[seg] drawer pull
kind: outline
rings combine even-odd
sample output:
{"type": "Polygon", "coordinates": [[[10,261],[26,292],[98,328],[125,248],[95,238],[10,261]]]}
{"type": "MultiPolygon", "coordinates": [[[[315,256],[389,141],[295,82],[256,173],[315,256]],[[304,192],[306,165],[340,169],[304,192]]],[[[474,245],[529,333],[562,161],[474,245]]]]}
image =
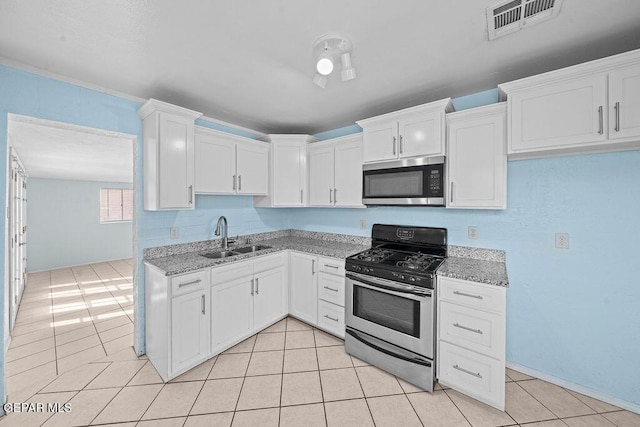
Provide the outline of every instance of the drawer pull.
{"type": "Polygon", "coordinates": [[[462,372],[473,376],[478,378],[482,379],[482,375],[479,373],[475,373],[473,372],[460,367],[457,364],[453,366],[453,368],[462,372]]]}
{"type": "Polygon", "coordinates": [[[453,326],[461,329],[476,333],[481,335],[483,334],[482,330],[478,329],[474,329],[466,326],[461,325],[457,323],[454,323],[453,326]]]}
{"type": "Polygon", "coordinates": [[[335,269],[339,269],[339,266],[332,265],[326,264],[323,265],[326,267],[335,269]]]}
{"type": "Polygon", "coordinates": [[[599,106],[598,110],[599,120],[599,128],[598,133],[602,135],[603,133],[603,106],[599,106]]]}
{"type": "Polygon", "coordinates": [[[205,305],[206,307],[205,300],[205,295],[202,295],[201,299],[202,303],[202,307],[201,311],[204,316],[206,314],[206,310],[205,305]]]}
{"type": "Polygon", "coordinates": [[[334,318],[328,315],[324,315],[324,317],[331,320],[335,322],[339,322],[339,319],[338,318],[334,318]]]}
{"type": "Polygon", "coordinates": [[[196,279],[188,282],[181,283],[177,286],[180,288],[191,285],[199,283],[203,280],[200,279],[196,279]]]}
{"type": "Polygon", "coordinates": [[[338,292],[339,290],[340,289],[332,288],[327,286],[323,286],[325,287],[323,288],[334,292],[338,292]]]}
{"type": "Polygon", "coordinates": [[[453,293],[460,296],[464,296],[473,298],[481,300],[484,298],[480,295],[475,295],[462,292],[458,291],[454,291],[453,293]]]}

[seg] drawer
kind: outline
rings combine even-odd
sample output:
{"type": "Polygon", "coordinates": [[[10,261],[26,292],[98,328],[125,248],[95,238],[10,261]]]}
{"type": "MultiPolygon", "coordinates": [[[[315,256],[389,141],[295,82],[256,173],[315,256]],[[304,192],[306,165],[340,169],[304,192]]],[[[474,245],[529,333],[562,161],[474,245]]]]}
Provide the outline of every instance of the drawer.
{"type": "Polygon", "coordinates": [[[172,297],[189,293],[194,291],[203,289],[209,282],[209,271],[208,269],[171,277],[170,281],[171,285],[171,293],[172,297]]]}
{"type": "Polygon", "coordinates": [[[253,261],[254,265],[253,270],[254,273],[257,273],[285,265],[286,263],[285,259],[286,255],[285,251],[276,253],[262,256],[254,258],[253,261]]]}
{"type": "Polygon", "coordinates": [[[253,275],[253,271],[254,263],[253,259],[233,263],[231,264],[211,268],[211,284],[215,285],[228,282],[243,277],[253,275]]]}
{"type": "Polygon", "coordinates": [[[320,272],[318,278],[318,299],[326,301],[344,307],[345,303],[345,280],[344,276],[337,276],[323,272],[320,272]]]}
{"type": "Polygon", "coordinates": [[[438,277],[437,282],[439,300],[443,301],[445,300],[475,308],[494,311],[500,313],[505,313],[506,295],[506,288],[495,286],[478,284],[463,280],[438,277]]]}
{"type": "Polygon", "coordinates": [[[504,411],[505,389],[505,367],[504,362],[493,359],[445,342],[440,341],[439,354],[439,382],[499,409],[504,411]]]}
{"type": "Polygon", "coordinates": [[[328,302],[320,300],[318,308],[319,313],[318,318],[318,327],[344,339],[345,333],[344,312],[344,308],[328,302]]]}
{"type": "Polygon", "coordinates": [[[318,257],[319,269],[320,272],[324,272],[336,275],[345,276],[345,259],[340,259],[324,257],[318,257]]]}
{"type": "Polygon", "coordinates": [[[440,333],[439,339],[502,360],[504,359],[505,349],[505,319],[504,315],[477,310],[464,306],[441,300],[439,310],[439,320],[438,325],[440,333]]]}

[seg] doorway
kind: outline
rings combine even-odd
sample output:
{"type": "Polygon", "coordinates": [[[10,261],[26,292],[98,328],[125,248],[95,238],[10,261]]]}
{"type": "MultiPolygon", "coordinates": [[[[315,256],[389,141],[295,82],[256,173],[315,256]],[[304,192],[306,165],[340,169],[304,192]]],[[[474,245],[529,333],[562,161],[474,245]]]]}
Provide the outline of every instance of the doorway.
{"type": "Polygon", "coordinates": [[[5,336],[12,338],[5,359],[5,372],[8,394],[36,386],[68,370],[127,349],[133,353],[134,287],[134,266],[138,264],[133,238],[136,225],[135,166],[136,136],[22,116],[8,114],[8,169],[7,202],[9,218],[7,226],[6,295],[10,301],[5,319],[5,336]]]}

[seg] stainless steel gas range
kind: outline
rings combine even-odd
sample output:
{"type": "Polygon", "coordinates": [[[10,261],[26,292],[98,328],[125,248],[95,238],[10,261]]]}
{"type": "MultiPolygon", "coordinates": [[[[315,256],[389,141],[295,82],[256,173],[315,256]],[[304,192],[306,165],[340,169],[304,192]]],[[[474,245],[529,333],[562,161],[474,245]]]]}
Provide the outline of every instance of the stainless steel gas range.
{"type": "Polygon", "coordinates": [[[346,326],[345,347],[347,352],[358,358],[381,368],[407,381],[428,391],[433,391],[435,371],[436,271],[447,256],[447,230],[443,228],[417,227],[375,224],[372,230],[372,248],[347,258],[346,267],[345,322],[346,326]]]}

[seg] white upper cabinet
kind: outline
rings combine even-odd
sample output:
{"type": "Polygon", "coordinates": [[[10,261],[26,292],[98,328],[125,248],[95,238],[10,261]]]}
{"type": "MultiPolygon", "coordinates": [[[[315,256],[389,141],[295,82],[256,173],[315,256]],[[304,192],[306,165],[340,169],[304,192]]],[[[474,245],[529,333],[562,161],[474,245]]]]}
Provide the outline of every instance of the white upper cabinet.
{"type": "Polygon", "coordinates": [[[268,157],[269,145],[265,143],[238,136],[201,127],[196,127],[195,148],[195,192],[201,194],[234,194],[265,195],[268,191],[268,157]]]}
{"type": "Polygon", "coordinates": [[[354,207],[362,207],[362,134],[356,134],[316,143],[308,144],[309,192],[309,206],[354,207]]]}
{"type": "Polygon", "coordinates": [[[529,158],[590,152],[599,152],[630,149],[640,147],[640,49],[618,55],[499,85],[503,97],[508,101],[508,154],[511,159],[529,158]]]}
{"type": "Polygon", "coordinates": [[[143,150],[144,210],[167,210],[194,209],[194,135],[195,119],[201,116],[201,113],[179,107],[150,98],[138,111],[138,115],[142,118],[143,134],[143,150]]]}
{"type": "Polygon", "coordinates": [[[364,152],[364,162],[373,162],[410,157],[445,155],[445,113],[453,111],[452,101],[449,98],[442,100],[402,110],[356,122],[363,128],[364,152]]]}
{"type": "Polygon", "coordinates": [[[635,64],[609,73],[609,138],[613,139],[634,138],[640,137],[640,64],[635,64]]]}
{"type": "Polygon", "coordinates": [[[449,188],[446,206],[450,208],[495,209],[506,209],[507,171],[506,142],[506,104],[502,103],[453,113],[447,115],[447,138],[448,150],[447,165],[449,188]]]}
{"type": "Polygon", "coordinates": [[[269,135],[263,139],[270,141],[269,182],[268,197],[254,197],[254,205],[258,207],[297,207],[306,206],[307,195],[307,159],[306,146],[308,142],[318,141],[317,139],[307,135],[269,135]]]}

